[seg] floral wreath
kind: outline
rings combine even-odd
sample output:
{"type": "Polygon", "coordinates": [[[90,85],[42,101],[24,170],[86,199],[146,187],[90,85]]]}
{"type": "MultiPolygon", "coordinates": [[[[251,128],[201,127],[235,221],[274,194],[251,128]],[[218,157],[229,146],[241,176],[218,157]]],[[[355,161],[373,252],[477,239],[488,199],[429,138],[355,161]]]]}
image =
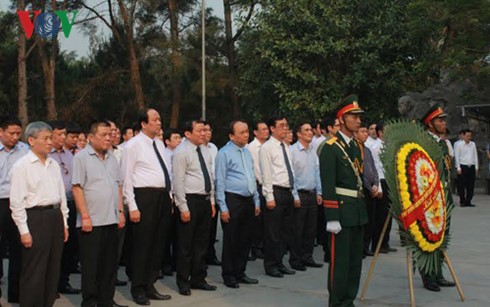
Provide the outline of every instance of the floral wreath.
{"type": "Polygon", "coordinates": [[[422,126],[406,120],[398,120],[388,123],[385,127],[384,135],[385,141],[381,155],[381,159],[385,170],[385,178],[390,191],[391,213],[399,225],[402,242],[412,254],[416,268],[427,274],[438,274],[444,257],[440,251],[447,249],[450,237],[449,233],[450,217],[453,206],[446,183],[445,173],[443,172],[444,160],[442,149],[435,139],[424,130],[422,126]]]}

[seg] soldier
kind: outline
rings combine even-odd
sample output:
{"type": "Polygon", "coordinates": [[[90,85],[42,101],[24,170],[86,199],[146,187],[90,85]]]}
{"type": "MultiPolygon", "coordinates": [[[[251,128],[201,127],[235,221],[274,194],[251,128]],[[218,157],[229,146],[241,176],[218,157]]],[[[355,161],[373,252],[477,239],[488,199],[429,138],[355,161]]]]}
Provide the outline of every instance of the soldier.
{"type": "Polygon", "coordinates": [[[331,253],[328,277],[329,306],[352,306],[358,291],[362,265],[363,247],[363,229],[368,220],[365,202],[362,193],[362,170],[363,158],[362,145],[355,140],[352,134],[360,128],[360,114],[365,112],[358,106],[358,99],[356,95],[350,95],[343,100],[334,113],[340,124],[340,129],[335,137],[331,138],[322,148],[319,156],[320,162],[320,172],[322,187],[323,205],[327,222],[326,227],[328,234],[328,243],[331,253]]]}
{"type": "MultiPolygon", "coordinates": [[[[449,184],[451,165],[451,156],[449,155],[449,151],[445,141],[440,138],[440,135],[446,133],[446,119],[447,115],[440,106],[439,104],[435,104],[422,118],[421,121],[430,135],[439,143],[442,151],[443,151],[444,163],[444,186],[448,189],[447,198],[447,207],[452,206],[453,205],[452,194],[450,190],[450,184],[449,184]]],[[[455,283],[446,280],[442,274],[442,262],[439,262],[438,275],[427,275],[420,272],[423,282],[425,288],[431,291],[439,292],[441,287],[454,287],[455,283]]],[[[450,221],[448,219],[446,233],[449,232],[450,221]]],[[[440,259],[443,259],[442,254],[440,259]]]]}

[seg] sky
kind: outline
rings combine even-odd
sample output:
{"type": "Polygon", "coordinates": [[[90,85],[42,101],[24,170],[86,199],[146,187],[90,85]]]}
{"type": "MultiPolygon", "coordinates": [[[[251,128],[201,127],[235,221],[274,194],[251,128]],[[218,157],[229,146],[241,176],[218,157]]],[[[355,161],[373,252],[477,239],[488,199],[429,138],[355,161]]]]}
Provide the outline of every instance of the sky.
{"type": "MultiPolygon", "coordinates": [[[[61,50],[70,52],[73,51],[76,53],[77,57],[83,57],[88,55],[89,51],[89,37],[84,35],[78,28],[77,30],[77,25],[74,25],[70,34],[69,38],[65,38],[61,30],[58,36],[60,42],[61,50]]],[[[223,1],[221,0],[206,0],[206,7],[213,8],[215,15],[224,18],[223,1]]],[[[5,11],[9,9],[9,5],[10,1],[6,0],[0,0],[0,11],[5,11]]],[[[101,24],[99,28],[100,35],[104,35],[108,33],[106,26],[101,24]]],[[[100,0],[87,0],[87,4],[89,5],[100,0]]],[[[78,16],[84,16],[84,12],[81,10],[78,14],[78,16]]],[[[77,18],[75,18],[76,23],[77,18]]]]}

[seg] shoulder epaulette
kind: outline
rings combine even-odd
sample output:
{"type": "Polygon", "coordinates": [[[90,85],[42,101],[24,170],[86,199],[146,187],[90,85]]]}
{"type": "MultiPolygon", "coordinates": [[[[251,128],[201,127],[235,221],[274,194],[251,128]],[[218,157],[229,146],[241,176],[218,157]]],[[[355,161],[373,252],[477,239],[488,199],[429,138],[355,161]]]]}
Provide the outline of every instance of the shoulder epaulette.
{"type": "Polygon", "coordinates": [[[335,137],[330,138],[328,141],[325,142],[329,145],[332,145],[336,142],[337,138],[335,137]]]}

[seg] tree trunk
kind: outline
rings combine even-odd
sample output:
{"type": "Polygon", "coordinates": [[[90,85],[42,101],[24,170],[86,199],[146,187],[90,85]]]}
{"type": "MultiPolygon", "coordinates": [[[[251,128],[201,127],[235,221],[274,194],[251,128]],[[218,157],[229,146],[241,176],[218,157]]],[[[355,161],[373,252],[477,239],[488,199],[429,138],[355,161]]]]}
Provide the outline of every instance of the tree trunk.
{"type": "Polygon", "coordinates": [[[57,39],[53,38],[51,42],[51,54],[48,56],[45,51],[46,45],[43,41],[43,39],[36,35],[38,55],[42,66],[43,75],[44,79],[44,99],[46,103],[47,112],[46,115],[47,120],[52,120],[57,119],[57,113],[55,99],[55,80],[54,76],[55,68],[55,61],[58,43],[57,39]]]}
{"type": "MultiPolygon", "coordinates": [[[[27,96],[27,88],[26,65],[26,38],[24,33],[19,26],[18,49],[18,57],[17,61],[18,67],[18,116],[24,128],[28,123],[28,119],[27,96]]],[[[25,5],[24,0],[18,0],[18,10],[25,10],[25,5]]]]}
{"type": "Polygon", "coordinates": [[[232,114],[234,118],[239,118],[241,114],[238,100],[237,89],[238,85],[237,78],[237,72],[236,59],[235,48],[232,29],[232,20],[231,7],[230,0],[223,0],[224,9],[225,25],[226,53],[228,61],[228,68],[229,76],[228,91],[230,96],[232,107],[232,114]]]}
{"type": "Polygon", "coordinates": [[[178,5],[177,0],[169,0],[169,10],[171,25],[171,40],[172,52],[171,56],[172,60],[172,70],[171,79],[172,87],[172,104],[170,124],[170,128],[176,128],[178,127],[180,111],[181,93],[180,81],[181,61],[179,47],[179,40],[178,17],[178,5]]]}
{"type": "Polygon", "coordinates": [[[128,50],[130,69],[130,77],[131,81],[135,94],[136,105],[139,110],[146,108],[144,97],[141,80],[139,65],[134,42],[133,25],[132,17],[130,17],[128,13],[124,4],[123,0],[117,0],[124,25],[126,36],[128,50]]]}

